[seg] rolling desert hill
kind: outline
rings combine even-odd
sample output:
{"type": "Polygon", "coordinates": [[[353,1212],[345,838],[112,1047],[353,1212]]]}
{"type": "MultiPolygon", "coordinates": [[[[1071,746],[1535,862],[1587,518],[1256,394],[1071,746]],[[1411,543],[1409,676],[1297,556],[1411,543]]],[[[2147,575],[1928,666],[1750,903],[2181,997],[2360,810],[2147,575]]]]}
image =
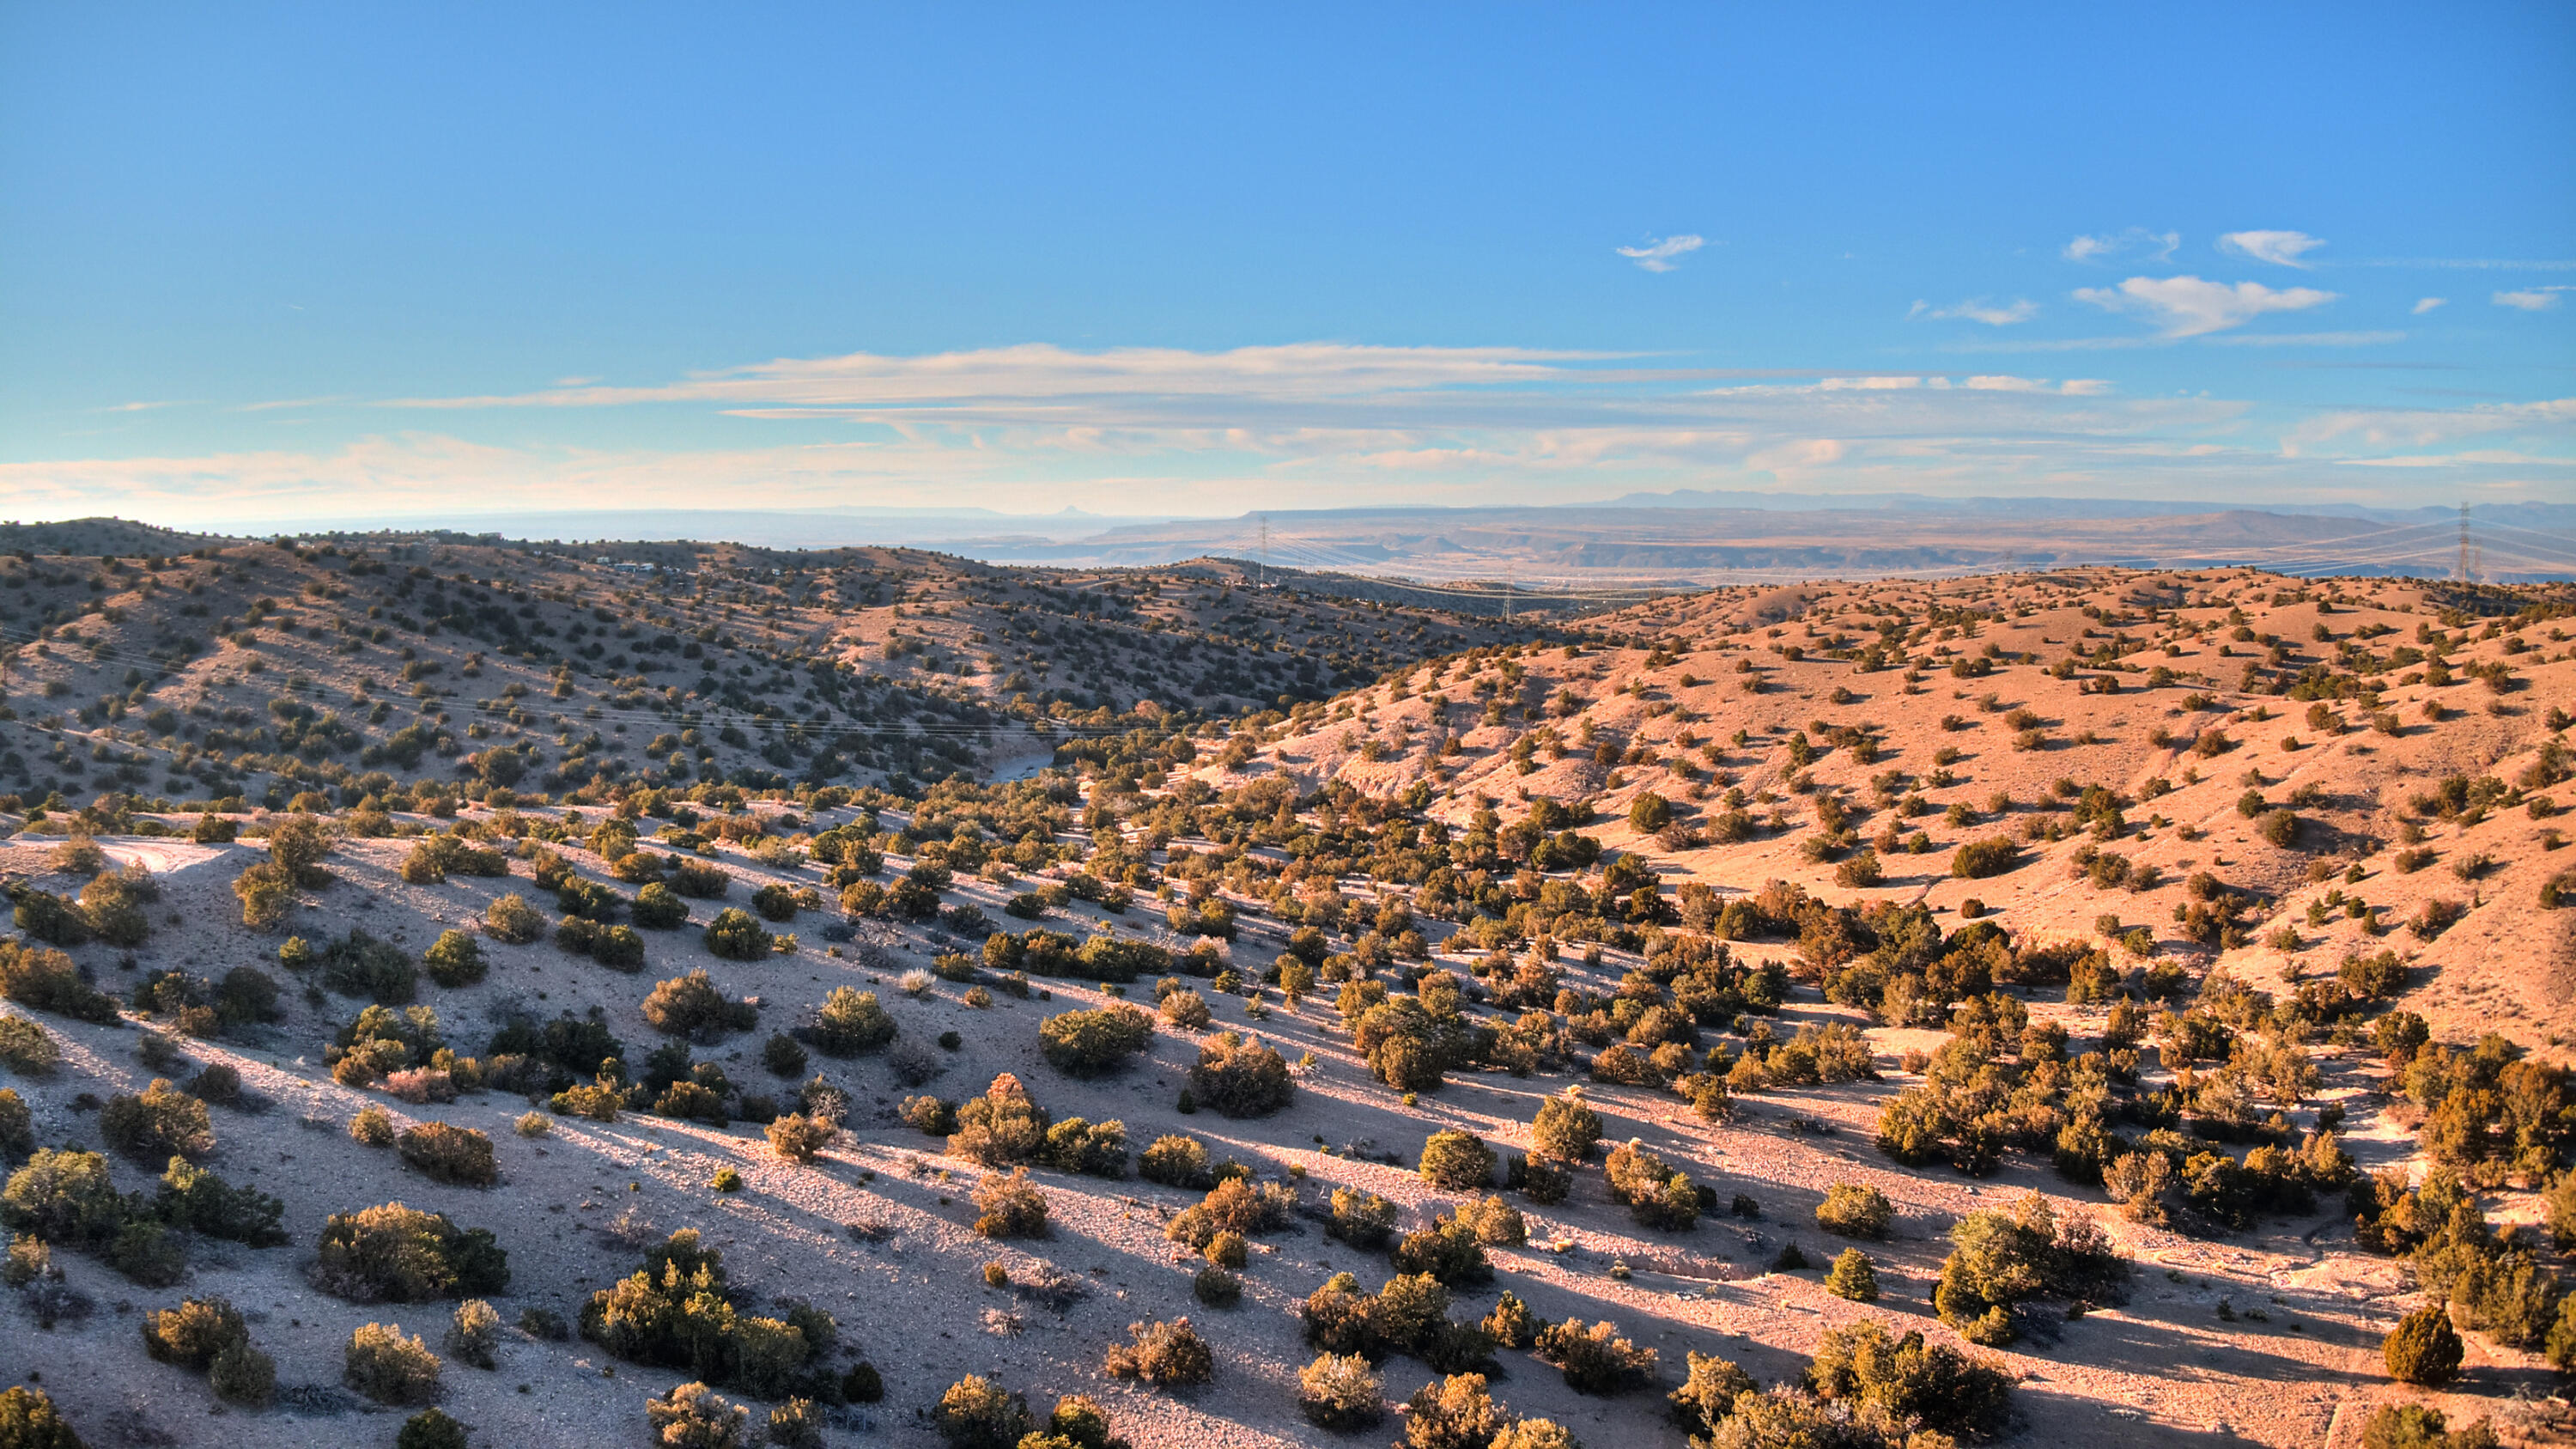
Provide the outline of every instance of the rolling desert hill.
{"type": "Polygon", "coordinates": [[[762,783],[926,777],[1048,758],[1059,740],[1317,699],[1426,654],[1550,634],[1548,623],[1414,606],[1360,580],[1325,589],[1254,588],[1250,567],[1214,560],[1149,571],[1019,570],[895,548],[798,553],[680,544],[596,545],[579,558],[539,546],[443,536],[297,542],[212,541],[105,520],[0,531],[0,645],[10,717],[0,719],[0,791],[75,799],[108,787],[177,800],[242,795],[279,805],[310,789],[360,798],[369,788],[466,773],[491,783],[556,793],[641,777],[762,783]]]}
{"type": "Polygon", "coordinates": [[[2564,589],[2114,569],[1715,588],[1559,620],[1490,619],[1246,583],[1235,564],[1068,576],[882,549],[812,557],[665,544],[556,559],[519,546],[427,539],[12,559],[0,567],[14,832],[0,847],[14,930],[0,945],[0,1211],[13,1238],[0,1341],[88,1444],[392,1444],[433,1406],[474,1444],[663,1442],[672,1425],[780,1444],[1060,1446],[1118,1436],[1137,1446],[1309,1444],[2358,1445],[2377,1408],[2421,1403],[2515,1444],[2563,1441],[2576,1318],[2563,1289],[2576,1222],[2568,809],[2576,602],[2564,589]]]}

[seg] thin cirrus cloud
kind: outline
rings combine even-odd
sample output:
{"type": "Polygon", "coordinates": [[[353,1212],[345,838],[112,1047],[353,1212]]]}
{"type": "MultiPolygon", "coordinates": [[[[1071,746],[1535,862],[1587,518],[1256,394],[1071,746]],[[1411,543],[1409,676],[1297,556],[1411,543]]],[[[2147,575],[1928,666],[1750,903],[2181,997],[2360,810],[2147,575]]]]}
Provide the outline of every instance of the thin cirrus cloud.
{"type": "Polygon", "coordinates": [[[2460,409],[2411,408],[2347,409],[2310,418],[2291,430],[2283,439],[2284,452],[2295,456],[2302,450],[2349,440],[2373,447],[2402,446],[2424,447],[2465,438],[2506,434],[2563,445],[2576,423],[2576,397],[2518,403],[2477,405],[2460,409]]]}
{"type": "Polygon", "coordinates": [[[1679,258],[1706,245],[1704,237],[1696,234],[1677,234],[1659,239],[1649,238],[1647,244],[1641,247],[1622,246],[1615,249],[1618,255],[1631,260],[1641,269],[1659,273],[1673,271],[1679,258]]]}
{"type": "Polygon", "coordinates": [[[2039,305],[2026,299],[2017,299],[2009,303],[1997,304],[1984,297],[1977,297],[1946,307],[1935,307],[1918,299],[1908,311],[1908,319],[1927,319],[1968,320],[1991,326],[2006,326],[2028,321],[2039,314],[2039,305]]]}
{"type": "Polygon", "coordinates": [[[2160,262],[2169,260],[2181,244],[2180,233],[2172,231],[2153,232],[2141,227],[2131,227],[2121,231],[2094,235],[2079,235],[2066,245],[2062,253],[2066,260],[2081,262],[2106,262],[2128,257],[2142,257],[2147,261],[2160,262]]]}
{"type": "Polygon", "coordinates": [[[2447,298],[2429,296],[2420,299],[2412,306],[2411,313],[2418,316],[2425,315],[2447,304],[2447,298]]]}
{"type": "Polygon", "coordinates": [[[2162,278],[2131,277],[2111,288],[2082,288],[2073,293],[2078,299],[2117,313],[2142,316],[2156,323],[2162,336],[2176,339],[2202,336],[2238,327],[2266,313],[2308,310],[2334,300],[2338,294],[2304,287],[2275,289],[2256,282],[2219,283],[2188,275],[2162,278]]]}
{"type": "Polygon", "coordinates": [[[796,416],[809,411],[849,411],[884,417],[908,408],[1028,410],[1064,417],[1083,405],[1135,397],[1311,399],[1583,378],[1570,364],[1607,360],[1612,354],[1492,347],[1417,347],[1308,343],[1206,352],[1172,348],[1116,348],[1088,353],[1036,343],[915,356],[857,353],[818,358],[788,358],[691,374],[677,381],[637,386],[583,384],[512,394],[394,399],[388,406],[443,410],[532,407],[578,408],[659,403],[713,403],[759,416],[796,416]]]}
{"type": "Polygon", "coordinates": [[[2261,262],[2304,269],[2310,265],[2301,259],[2305,253],[2326,244],[2323,240],[2298,231],[2286,230],[2248,230],[2224,234],[2217,241],[2219,251],[2261,262]]]}
{"type": "Polygon", "coordinates": [[[721,492],[752,508],[860,501],[933,505],[971,495],[988,506],[1225,513],[1256,505],[1292,484],[1317,506],[1385,501],[1389,473],[1418,501],[1466,490],[1482,500],[1565,501],[1567,488],[1671,488],[1790,467],[1829,468],[1849,487],[2059,490],[2081,480],[2144,485],[2138,469],[2178,488],[2212,476],[2196,446],[2245,420],[2247,404],[2210,397],[2122,398],[2101,380],[1966,374],[1644,368],[1629,357],[1516,349],[1367,347],[1317,343],[1208,353],[1146,348],[1081,354],[1043,345],[910,357],[867,354],[779,360],[628,388],[586,383],[521,395],[413,400],[459,418],[481,409],[676,407],[745,418],[844,421],[852,431],[723,447],[588,446],[526,439],[508,444],[406,431],[323,450],[0,463],[0,491],[32,508],[137,511],[206,525],[253,515],[339,517],[354,496],[424,516],[474,500],[514,508],[594,506],[599,497],[681,507],[721,492]]]}
{"type": "Polygon", "coordinates": [[[2568,285],[2554,285],[2511,291],[2499,291],[2492,294],[2491,299],[2494,304],[2528,312],[2553,310],[2560,305],[2564,293],[2575,289],[2568,285]]]}

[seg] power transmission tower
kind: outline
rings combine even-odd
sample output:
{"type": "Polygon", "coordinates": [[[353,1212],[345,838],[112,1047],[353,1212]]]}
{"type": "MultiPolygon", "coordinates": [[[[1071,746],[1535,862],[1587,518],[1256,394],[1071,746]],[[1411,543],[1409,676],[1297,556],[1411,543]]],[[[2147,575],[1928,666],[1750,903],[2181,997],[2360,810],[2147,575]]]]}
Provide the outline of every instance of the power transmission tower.
{"type": "Polygon", "coordinates": [[[1258,577],[1260,587],[1266,588],[1266,575],[1268,563],[1269,543],[1269,532],[1266,515],[1259,520],[1259,539],[1260,566],[1258,577]]]}
{"type": "Polygon", "coordinates": [[[2471,576],[2471,546],[2470,506],[2463,501],[2459,506],[2459,532],[2458,555],[2454,575],[2455,581],[2468,582],[2471,576]]]}

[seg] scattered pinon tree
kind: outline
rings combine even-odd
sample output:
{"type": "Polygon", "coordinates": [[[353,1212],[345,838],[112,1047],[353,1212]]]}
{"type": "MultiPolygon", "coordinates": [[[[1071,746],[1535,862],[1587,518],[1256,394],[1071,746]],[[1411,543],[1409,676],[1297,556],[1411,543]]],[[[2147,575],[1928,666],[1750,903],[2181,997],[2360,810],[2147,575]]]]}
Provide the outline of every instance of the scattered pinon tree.
{"type": "Polygon", "coordinates": [[[702,1381],[677,1384],[667,1395],[647,1398],[646,1411],[655,1442],[673,1449],[740,1449],[749,1412],[742,1406],[726,1400],[702,1381]]]}
{"type": "Polygon", "coordinates": [[[406,1338],[398,1325],[370,1323],[353,1330],[344,1351],[344,1384],[380,1404],[413,1405],[429,1403],[438,1394],[442,1363],[418,1336],[406,1338]]]}
{"type": "Polygon", "coordinates": [[[481,982],[488,974],[488,963],[477,940],[464,932],[452,929],[443,932],[424,954],[424,964],[433,981],[442,987],[455,988],[470,986],[481,982]]]}
{"type": "Polygon", "coordinates": [[[406,1419],[397,1436],[395,1449],[468,1449],[468,1431],[464,1425],[434,1405],[406,1419]]]}
{"type": "Polygon", "coordinates": [[[324,1223],[312,1279],[321,1290],[352,1302],[410,1302],[504,1292],[510,1280],[507,1255],[487,1229],[458,1229],[444,1216],[392,1203],[351,1213],[335,1214],[324,1223]]]}
{"type": "Polygon", "coordinates": [[[843,1379],[829,1371],[829,1356],[837,1342],[837,1325],[828,1313],[795,1300],[780,1300],[783,1317],[757,1316],[735,1301],[719,1251],[703,1246],[695,1230],[681,1230],[647,1254],[637,1273],[593,1295],[581,1313],[580,1334],[623,1360],[692,1372],[711,1384],[772,1401],[798,1395],[836,1403],[843,1399],[843,1379]]]}
{"type": "Polygon", "coordinates": [[[1115,1378],[1134,1379],[1165,1388],[1204,1384],[1214,1377],[1215,1364],[1212,1351],[1185,1317],[1170,1322],[1130,1323],[1130,1343],[1110,1347],[1104,1360],[1104,1370],[1115,1378]]]}
{"type": "Polygon", "coordinates": [[[1191,1090],[1199,1101],[1229,1118],[1265,1117],[1287,1107],[1294,1099],[1295,1087],[1284,1059],[1276,1049],[1232,1031],[1219,1033],[1201,1045],[1199,1058],[1190,1075],[1191,1090]]]}
{"type": "Polygon", "coordinates": [[[1035,1238],[1047,1236],[1049,1207],[1043,1194],[1029,1181],[1025,1168],[1016,1168],[1008,1174],[990,1173],[976,1189],[972,1198],[980,1213],[973,1230],[987,1238],[1035,1238]]]}
{"type": "Polygon", "coordinates": [[[1601,1138],[1603,1124],[1598,1114],[1572,1090],[1541,1103],[1531,1131],[1532,1150],[1565,1163],[1580,1163],[1588,1160],[1601,1138]]]}
{"type": "Polygon", "coordinates": [[[496,1368],[501,1321],[498,1311],[487,1301],[477,1298],[460,1303],[453,1314],[447,1337],[447,1347],[455,1357],[475,1367],[487,1370],[496,1368]]]}
{"type": "Polygon", "coordinates": [[[1185,1134],[1168,1134],[1158,1138],[1139,1155],[1136,1173],[1145,1180],[1167,1186],[1204,1191],[1215,1183],[1215,1169],[1205,1144],[1185,1134]]]}
{"type": "Polygon", "coordinates": [[[766,1127],[766,1135],[774,1151],[781,1157],[800,1164],[812,1165],[838,1136],[839,1129],[829,1121],[815,1116],[792,1113],[774,1118],[766,1127]]]}
{"type": "Polygon", "coordinates": [[[2379,1407],[2363,1425],[2362,1449],[2494,1449],[2498,1442],[2488,1419],[2482,1418],[2457,1431],[2449,1430],[2447,1418],[2441,1411],[2420,1404],[2390,1405],[2379,1407]]]}
{"type": "Polygon", "coordinates": [[[0,994],[23,1006],[101,1025],[112,1025],[120,1019],[119,1003],[114,997],[87,984],[73,960],[61,951],[10,940],[0,942],[0,994]]]}
{"type": "Polygon", "coordinates": [[[1324,1352],[1299,1372],[1298,1406],[1305,1418],[1330,1432],[1348,1434],[1367,1428],[1384,1420],[1385,1408],[1382,1384],[1366,1358],[1358,1354],[1324,1352]]]}
{"type": "Polygon", "coordinates": [[[1248,1238],[1286,1228],[1297,1206],[1295,1186],[1285,1182],[1255,1185],[1243,1178],[1229,1177],[1208,1193],[1201,1202],[1179,1212],[1166,1226],[1166,1238],[1195,1252],[1203,1251],[1218,1234],[1232,1232],[1248,1238]]]}
{"type": "Polygon", "coordinates": [[[1151,1048],[1153,1018],[1138,1007],[1120,1002],[1098,1010],[1070,1011],[1045,1018],[1039,1029],[1041,1052],[1050,1065],[1071,1076],[1086,1078],[1113,1072],[1130,1058],[1151,1048]]]}
{"type": "Polygon", "coordinates": [[[1490,1147],[1470,1133],[1456,1129],[1444,1129],[1433,1133],[1427,1140],[1419,1159],[1418,1173],[1425,1182],[1446,1192],[1474,1192],[1489,1186],[1497,1159],[1490,1147]]]}
{"type": "Polygon", "coordinates": [[[1875,1302],[1880,1295],[1873,1262],[1857,1247],[1847,1248],[1837,1256],[1828,1274],[1825,1284],[1827,1291],[1838,1297],[1857,1302],[1875,1302]]]}
{"type": "Polygon", "coordinates": [[[1527,1350],[1535,1344],[1537,1334],[1547,1326],[1516,1294],[1506,1289],[1478,1327],[1499,1347],[1527,1350]]]}
{"type": "Polygon", "coordinates": [[[2457,1373],[2464,1356],[2464,1344],[2451,1323],[2447,1304],[2432,1302],[2407,1314],[2383,1340],[2383,1359],[2389,1375],[2401,1382],[2422,1386],[2436,1386],[2450,1381],[2457,1373]]]}
{"type": "Polygon", "coordinates": [[[1013,1449],[1037,1428],[1023,1394],[1009,1391],[980,1375],[970,1374],[948,1387],[932,1415],[933,1425],[950,1449],[1013,1449]]]}
{"type": "Polygon", "coordinates": [[[1638,1223],[1668,1231],[1687,1231],[1694,1227],[1703,1207],[1700,1190],[1685,1174],[1667,1164],[1633,1140],[1611,1152],[1605,1162],[1605,1174],[1611,1199],[1628,1207],[1638,1223]]]}
{"type": "Polygon", "coordinates": [[[1098,1402],[1085,1395],[1068,1395],[1058,1400],[1044,1428],[1040,1441],[1048,1449],[1123,1449],[1126,1441],[1116,1436],[1106,1412],[1098,1402]]]}
{"type": "Polygon", "coordinates": [[[1588,1326],[1576,1319],[1550,1326],[1536,1335],[1537,1356],[1559,1369],[1569,1387],[1580,1393],[1607,1397],[1631,1391],[1650,1383],[1660,1358],[1654,1349],[1640,1347],[1618,1335],[1615,1325],[1606,1320],[1588,1326]]]}
{"type": "Polygon", "coordinates": [[[1479,1449],[1490,1446],[1511,1421],[1507,1408],[1490,1397],[1487,1376],[1477,1373],[1449,1374],[1425,1384],[1407,1403],[1406,1449],[1479,1449]]]}
{"type": "Polygon", "coordinates": [[[897,1038],[897,1025],[873,992],[862,992],[845,985],[834,989],[818,1009],[815,1022],[799,1033],[801,1038],[830,1057],[846,1057],[880,1048],[897,1038]]]}
{"type": "Polygon", "coordinates": [[[1884,1193],[1875,1186],[1838,1182],[1831,1185],[1815,1213],[1816,1222],[1823,1231],[1846,1237],[1884,1239],[1893,1218],[1893,1207],[1884,1193]]]}
{"type": "Polygon", "coordinates": [[[1051,1116],[1036,1104],[1016,1076],[1007,1072],[997,1075],[984,1095],[963,1104],[957,1111],[957,1128],[949,1139],[949,1151],[986,1167],[1003,1167],[1036,1159],[1045,1147],[1051,1116]]]}
{"type": "Polygon", "coordinates": [[[1385,1247],[1400,1216],[1396,1205],[1384,1198],[1357,1188],[1337,1187],[1332,1192],[1329,1204],[1330,1215],[1325,1225],[1326,1233],[1364,1251],[1372,1251],[1385,1247]]]}
{"type": "Polygon", "coordinates": [[[164,1160],[174,1154],[194,1158],[213,1150],[215,1139],[206,1103],[175,1088],[168,1079],[156,1079],[140,1094],[122,1094],[112,1097],[100,1113],[100,1132],[108,1144],[131,1158],[150,1161],[164,1160]]]}
{"type": "Polygon", "coordinates": [[[60,1414],[47,1394],[20,1386],[13,1386],[0,1393],[0,1444],[13,1449],[83,1449],[83,1442],[60,1414]]]}
{"type": "Polygon", "coordinates": [[[496,898],[485,912],[485,931],[495,939],[510,944],[527,944],[538,940],[546,931],[545,918],[518,893],[512,892],[496,898]]]}
{"type": "Polygon", "coordinates": [[[251,1346],[246,1321],[227,1299],[188,1299],[177,1307],[145,1314],[141,1329],[147,1353],[157,1361],[171,1363],[208,1376],[217,1396],[229,1402],[255,1407],[265,1406],[274,1395],[275,1367],[272,1358],[251,1346]]]}
{"type": "Polygon", "coordinates": [[[727,907],[719,912],[703,931],[703,942],[709,952],[721,959],[747,962],[766,959],[775,949],[775,939],[756,916],[737,907],[727,907]]]}
{"type": "Polygon", "coordinates": [[[410,1127],[397,1137],[395,1146],[403,1161],[436,1182],[484,1187],[497,1181],[493,1144],[487,1135],[475,1129],[457,1127],[445,1122],[431,1122],[410,1127]]]}
{"type": "Polygon", "coordinates": [[[2010,1214],[1992,1209],[1971,1214],[1952,1229],[1953,1252],[1945,1259],[1933,1302],[1943,1321],[1980,1346],[1999,1346],[2013,1341],[2021,1332],[2015,1316],[2028,1301],[2049,1298],[2098,1301],[2115,1297],[2128,1270],[2092,1217],[2076,1216],[2059,1223],[2045,1198],[2033,1192],[2021,1200],[2010,1214]]]}
{"type": "Polygon", "coordinates": [[[644,1019],[658,1031],[703,1042],[716,1040],[729,1033],[750,1029],[757,1022],[756,1010],[747,1002],[729,999],[715,988],[707,972],[698,970],[658,983],[642,1004],[644,1019]]]}

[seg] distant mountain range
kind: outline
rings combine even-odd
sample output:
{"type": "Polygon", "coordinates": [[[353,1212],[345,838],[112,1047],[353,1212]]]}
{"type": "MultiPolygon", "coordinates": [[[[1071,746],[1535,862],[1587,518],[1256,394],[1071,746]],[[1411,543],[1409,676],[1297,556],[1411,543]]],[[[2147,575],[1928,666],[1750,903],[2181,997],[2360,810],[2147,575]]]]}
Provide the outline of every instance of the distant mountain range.
{"type": "MultiPolygon", "coordinates": [[[[1980,496],[1953,498],[1908,493],[1810,494],[1724,490],[1678,490],[1661,493],[1632,493],[1601,503],[1569,504],[1560,507],[1662,509],[1751,509],[1792,512],[1880,510],[1940,514],[2091,519],[2204,515],[2246,509],[2247,504],[2231,501],[1980,496]]],[[[2391,523],[2457,520],[2457,507],[2427,506],[2409,509],[2376,508],[2352,503],[2291,504],[2274,502],[2252,510],[2274,514],[2335,516],[2391,523]]],[[[2576,504],[2516,503],[2479,505],[2473,511],[2476,518],[2528,527],[2576,530],[2576,504]]]]}
{"type": "MultiPolygon", "coordinates": [[[[1834,495],[1679,489],[1583,504],[1291,509],[1222,517],[1008,513],[990,509],[851,506],[815,509],[601,509],[338,521],[340,531],[437,529],[563,543],[692,539],[790,550],[875,544],[927,547],[987,562],[1082,567],[1156,567],[1210,555],[1315,571],[1440,583],[1509,582],[1530,586],[1671,588],[1734,582],[1961,574],[2097,563],[2145,567],[2249,565],[2309,576],[2364,573],[2446,578],[2460,569],[2459,512],[2441,507],[2390,509],[2351,504],[2276,504],[2252,509],[2188,500],[1834,495]]],[[[2496,583],[2576,579],[2576,503],[2481,504],[2471,512],[2468,572],[2496,583]]],[[[325,531],[308,521],[287,531],[325,531]]]]}

